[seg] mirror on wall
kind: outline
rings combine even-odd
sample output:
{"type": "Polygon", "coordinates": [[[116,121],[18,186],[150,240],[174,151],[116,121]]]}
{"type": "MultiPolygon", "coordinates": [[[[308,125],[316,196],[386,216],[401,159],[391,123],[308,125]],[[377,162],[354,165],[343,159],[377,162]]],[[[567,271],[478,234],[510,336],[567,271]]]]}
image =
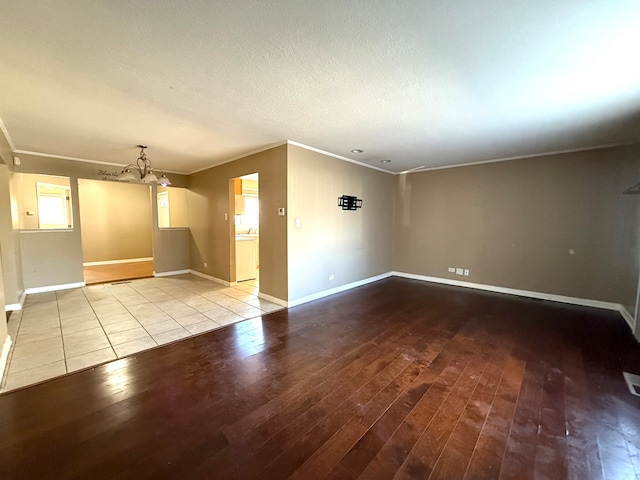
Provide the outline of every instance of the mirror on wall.
{"type": "Polygon", "coordinates": [[[24,173],[15,173],[16,198],[18,205],[17,211],[20,212],[18,226],[23,230],[73,229],[72,197],[69,177],[64,177],[24,173]]]}
{"type": "Polygon", "coordinates": [[[187,190],[187,189],[179,187],[169,187],[157,186],[157,193],[158,228],[184,228],[188,227],[187,190]]]}

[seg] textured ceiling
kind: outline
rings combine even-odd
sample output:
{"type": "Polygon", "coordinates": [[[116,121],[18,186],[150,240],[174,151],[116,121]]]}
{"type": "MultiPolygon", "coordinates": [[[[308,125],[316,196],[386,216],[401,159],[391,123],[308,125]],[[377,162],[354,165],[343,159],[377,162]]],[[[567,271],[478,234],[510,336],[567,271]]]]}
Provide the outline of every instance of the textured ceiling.
{"type": "Polygon", "coordinates": [[[394,172],[425,166],[436,167],[640,141],[640,2],[636,0],[524,0],[464,1],[316,0],[154,1],[4,0],[0,3],[0,116],[16,150],[124,164],[137,158],[136,143],[149,144],[148,154],[155,166],[183,173],[190,173],[288,139],[394,172]],[[350,152],[355,148],[365,150],[357,156],[350,152]]]}

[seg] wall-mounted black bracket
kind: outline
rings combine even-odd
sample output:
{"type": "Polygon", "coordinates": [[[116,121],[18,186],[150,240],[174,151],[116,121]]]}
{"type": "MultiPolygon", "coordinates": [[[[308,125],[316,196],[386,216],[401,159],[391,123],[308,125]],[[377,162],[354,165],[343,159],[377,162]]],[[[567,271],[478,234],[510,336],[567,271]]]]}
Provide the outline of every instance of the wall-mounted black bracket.
{"type": "Polygon", "coordinates": [[[339,197],[339,201],[338,206],[342,208],[342,210],[356,210],[362,207],[363,200],[358,198],[354,196],[342,195],[344,196],[339,197]]]}

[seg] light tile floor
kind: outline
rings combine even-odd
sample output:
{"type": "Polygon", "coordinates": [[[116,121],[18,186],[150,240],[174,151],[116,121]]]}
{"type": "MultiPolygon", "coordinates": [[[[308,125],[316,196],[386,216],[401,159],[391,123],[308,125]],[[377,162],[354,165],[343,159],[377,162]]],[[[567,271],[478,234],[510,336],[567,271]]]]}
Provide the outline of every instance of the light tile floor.
{"type": "Polygon", "coordinates": [[[94,285],[76,289],[29,295],[23,310],[12,313],[7,326],[13,342],[0,392],[4,392],[128,355],[280,309],[279,305],[258,298],[257,281],[243,282],[233,287],[227,287],[191,274],[168,277],[150,278],[110,284],[94,285]]]}

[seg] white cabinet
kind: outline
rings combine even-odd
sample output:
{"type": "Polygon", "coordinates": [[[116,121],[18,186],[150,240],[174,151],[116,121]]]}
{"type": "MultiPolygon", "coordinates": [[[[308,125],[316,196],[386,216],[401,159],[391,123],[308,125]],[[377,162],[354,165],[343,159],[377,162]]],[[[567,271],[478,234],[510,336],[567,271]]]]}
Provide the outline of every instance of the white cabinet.
{"type": "Polygon", "coordinates": [[[236,239],[236,281],[241,281],[253,279],[257,278],[257,273],[256,238],[244,238],[242,239],[236,239]]]}

